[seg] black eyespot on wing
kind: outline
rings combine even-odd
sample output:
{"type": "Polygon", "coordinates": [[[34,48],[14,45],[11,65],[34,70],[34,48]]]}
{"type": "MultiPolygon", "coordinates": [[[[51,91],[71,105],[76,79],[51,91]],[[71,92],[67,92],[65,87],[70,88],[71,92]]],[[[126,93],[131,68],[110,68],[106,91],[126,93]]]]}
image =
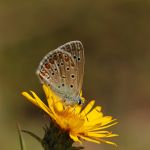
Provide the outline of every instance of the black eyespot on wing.
{"type": "Polygon", "coordinates": [[[52,75],[54,75],[54,72],[52,72],[52,75]]]}
{"type": "Polygon", "coordinates": [[[80,61],[80,59],[82,58],[78,57],[78,61],[80,61]]]}
{"type": "Polygon", "coordinates": [[[57,60],[57,56],[58,55],[54,54],[53,59],[56,60],[57,60]]]}
{"type": "Polygon", "coordinates": [[[71,69],[68,67],[65,69],[68,71],[71,69]]]}
{"type": "Polygon", "coordinates": [[[73,85],[70,85],[71,88],[73,88],[73,85]]]}
{"type": "Polygon", "coordinates": [[[71,78],[74,78],[76,76],[73,74],[72,73],[71,78]]]}
{"type": "Polygon", "coordinates": [[[60,59],[63,57],[62,53],[59,53],[58,55],[60,59]]]}
{"type": "Polygon", "coordinates": [[[61,64],[62,65],[64,65],[63,61],[61,64]]]}
{"type": "Polygon", "coordinates": [[[64,84],[61,85],[64,86],[64,84]]]}
{"type": "Polygon", "coordinates": [[[76,59],[76,56],[72,57],[75,59],[76,59]]]}

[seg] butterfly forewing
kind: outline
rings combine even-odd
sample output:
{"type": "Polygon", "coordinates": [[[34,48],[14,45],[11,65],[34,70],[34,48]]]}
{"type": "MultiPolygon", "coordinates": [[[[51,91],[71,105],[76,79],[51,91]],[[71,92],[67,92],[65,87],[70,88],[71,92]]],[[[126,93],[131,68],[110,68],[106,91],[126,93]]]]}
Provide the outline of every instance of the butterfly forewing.
{"type": "Polygon", "coordinates": [[[78,41],[73,41],[65,44],[52,51],[49,52],[41,61],[36,73],[40,79],[41,82],[46,84],[57,94],[64,100],[68,101],[69,99],[71,100],[79,95],[82,86],[84,69],[84,53],[82,44],[78,41]]]}

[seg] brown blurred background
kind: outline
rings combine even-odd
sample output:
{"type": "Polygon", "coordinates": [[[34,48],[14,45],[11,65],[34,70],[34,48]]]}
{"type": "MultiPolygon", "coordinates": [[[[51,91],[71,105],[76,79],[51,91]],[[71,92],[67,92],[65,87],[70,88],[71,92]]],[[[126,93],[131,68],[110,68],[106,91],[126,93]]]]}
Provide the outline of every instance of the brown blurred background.
{"type": "MultiPolygon", "coordinates": [[[[103,108],[105,115],[111,115],[119,120],[119,124],[109,129],[120,134],[120,137],[114,138],[114,141],[118,143],[120,150],[150,150],[150,144],[149,140],[150,134],[150,45],[150,1],[146,0],[106,0],[108,1],[100,0],[81,0],[32,0],[28,1],[12,0],[1,0],[0,3],[0,144],[1,150],[20,150],[16,126],[16,122],[20,122],[22,128],[30,130],[43,137],[43,127],[46,121],[43,112],[28,102],[21,96],[21,92],[32,89],[43,96],[43,92],[40,83],[35,75],[35,71],[39,62],[48,51],[54,49],[64,43],[73,40],[80,40],[84,43],[86,59],[84,82],[83,89],[86,100],[95,99],[103,108]]],[[[26,143],[27,150],[35,149],[42,150],[41,145],[28,135],[24,135],[26,143]]],[[[85,143],[85,149],[89,150],[93,149],[98,150],[115,150],[112,146],[103,144],[99,145],[89,143],[85,143]]]]}

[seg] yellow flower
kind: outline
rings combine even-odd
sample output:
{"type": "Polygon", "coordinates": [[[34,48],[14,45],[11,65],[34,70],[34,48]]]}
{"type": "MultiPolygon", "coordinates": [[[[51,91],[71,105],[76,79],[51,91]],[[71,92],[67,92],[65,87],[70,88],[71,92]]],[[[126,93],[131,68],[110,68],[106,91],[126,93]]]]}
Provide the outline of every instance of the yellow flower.
{"type": "MultiPolygon", "coordinates": [[[[88,103],[85,107],[77,105],[73,107],[69,106],[65,106],[61,99],[48,87],[49,86],[43,85],[44,92],[45,92],[48,104],[48,106],[44,104],[40,98],[32,91],[31,90],[32,96],[26,92],[22,92],[22,95],[26,97],[28,100],[37,106],[42,109],[59,125],[61,129],[67,131],[70,137],[73,141],[76,141],[81,143],[81,139],[83,139],[87,141],[98,143],[104,142],[108,144],[117,145],[114,143],[106,140],[106,138],[108,138],[118,136],[118,135],[108,131],[104,130],[105,129],[116,124],[117,123],[115,119],[114,118],[113,120],[111,116],[103,116],[103,114],[101,111],[101,107],[97,106],[93,108],[95,101],[93,100],[88,103]]],[[[80,95],[83,101],[82,92],[80,95]]]]}

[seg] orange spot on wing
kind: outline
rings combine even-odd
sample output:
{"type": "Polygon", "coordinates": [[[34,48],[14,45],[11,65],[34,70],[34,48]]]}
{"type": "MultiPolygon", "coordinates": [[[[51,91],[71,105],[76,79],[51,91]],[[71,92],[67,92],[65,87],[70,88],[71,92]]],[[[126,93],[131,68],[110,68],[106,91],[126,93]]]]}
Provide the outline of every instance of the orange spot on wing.
{"type": "Polygon", "coordinates": [[[67,56],[66,55],[64,59],[67,63],[69,61],[69,57],[67,56]]]}
{"type": "Polygon", "coordinates": [[[45,66],[46,69],[49,69],[50,68],[50,64],[46,63],[45,66]]]}
{"type": "Polygon", "coordinates": [[[50,59],[49,58],[49,62],[52,64],[54,64],[54,60],[50,59]]]}

